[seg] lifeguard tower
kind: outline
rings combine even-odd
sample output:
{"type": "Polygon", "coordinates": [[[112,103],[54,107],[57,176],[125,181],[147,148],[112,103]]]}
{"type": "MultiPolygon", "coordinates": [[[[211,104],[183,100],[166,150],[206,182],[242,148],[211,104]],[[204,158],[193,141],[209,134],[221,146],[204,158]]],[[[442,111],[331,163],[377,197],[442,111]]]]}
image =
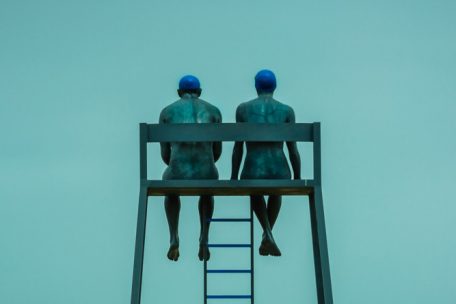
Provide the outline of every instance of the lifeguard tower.
{"type": "MultiPolygon", "coordinates": [[[[262,195],[291,195],[308,196],[311,223],[318,304],[333,304],[322,195],[321,170],[321,148],[320,123],[257,124],[245,123],[196,124],[140,124],[140,188],[134,264],[131,300],[131,304],[141,304],[141,294],[145,239],[148,196],[164,196],[170,194],[185,196],[211,195],[216,196],[248,196],[253,194],[262,195]],[[147,144],[165,142],[216,142],[219,141],[272,142],[283,142],[292,141],[313,143],[313,164],[314,172],[312,180],[155,180],[147,180],[147,144]]],[[[204,295],[202,303],[206,303],[208,299],[249,299],[254,304],[254,270],[253,213],[250,207],[250,216],[246,218],[211,218],[210,222],[250,222],[250,244],[225,244],[209,243],[208,247],[218,247],[222,248],[235,247],[250,249],[250,269],[209,269],[206,260],[204,264],[204,295]],[[244,295],[220,294],[207,294],[207,284],[208,276],[214,273],[244,273],[250,275],[250,294],[244,295]]],[[[302,200],[307,203],[307,199],[302,200]]]]}

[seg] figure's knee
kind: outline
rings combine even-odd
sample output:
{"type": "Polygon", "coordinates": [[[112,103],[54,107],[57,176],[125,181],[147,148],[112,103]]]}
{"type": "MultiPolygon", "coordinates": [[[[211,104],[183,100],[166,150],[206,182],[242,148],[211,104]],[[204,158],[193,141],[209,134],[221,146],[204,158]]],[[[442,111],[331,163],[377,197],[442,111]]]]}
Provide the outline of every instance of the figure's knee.
{"type": "Polygon", "coordinates": [[[272,203],[279,204],[282,202],[282,196],[278,195],[270,195],[268,201],[268,203],[272,203]]]}
{"type": "Polygon", "coordinates": [[[263,196],[259,195],[251,195],[250,198],[252,203],[255,203],[263,201],[263,196]]]}
{"type": "Polygon", "coordinates": [[[165,203],[168,204],[178,204],[180,203],[180,199],[178,195],[167,195],[165,198],[165,203]]]}
{"type": "Polygon", "coordinates": [[[253,195],[250,197],[251,201],[251,206],[255,212],[262,210],[265,210],[266,206],[265,200],[263,196],[259,195],[253,195]]]}
{"type": "Polygon", "coordinates": [[[200,196],[200,200],[199,198],[200,203],[209,204],[213,203],[214,201],[213,196],[209,195],[204,195],[200,196]]]}

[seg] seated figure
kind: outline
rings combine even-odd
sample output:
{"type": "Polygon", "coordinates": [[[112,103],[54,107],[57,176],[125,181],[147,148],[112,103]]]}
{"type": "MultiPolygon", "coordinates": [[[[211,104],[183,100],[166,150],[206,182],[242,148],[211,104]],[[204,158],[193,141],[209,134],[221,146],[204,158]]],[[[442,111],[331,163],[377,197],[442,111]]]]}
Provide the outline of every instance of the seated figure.
{"type": "MultiPolygon", "coordinates": [[[[236,114],[236,122],[263,123],[294,123],[295,119],[294,112],[292,108],[272,98],[276,85],[276,79],[274,73],[268,70],[263,70],[258,72],[255,78],[255,84],[258,95],[258,98],[241,104],[237,107],[236,114]]],[[[246,142],[247,153],[243,169],[241,175],[241,179],[291,179],[291,172],[285,155],[283,149],[283,142],[246,142]]],[[[263,238],[258,252],[262,255],[280,256],[281,252],[276,244],[272,234],[272,229],[275,223],[279,213],[281,205],[281,196],[277,195],[269,195],[267,207],[264,197],[260,195],[252,195],[251,200],[253,209],[263,229],[263,238]]],[[[300,157],[297,149],[296,142],[286,142],[289,153],[290,161],[293,169],[294,179],[300,179],[300,157]]],[[[236,142],[233,150],[232,163],[232,174],[231,179],[237,179],[243,154],[243,142],[236,142]]]]}
{"type": "MultiPolygon", "coordinates": [[[[163,179],[167,180],[178,179],[218,179],[218,173],[215,163],[221,155],[221,142],[173,142],[169,143],[161,143],[161,155],[163,160],[168,166],[163,175],[163,179]]],[[[214,106],[200,99],[201,90],[199,81],[195,76],[187,75],[180,80],[178,92],[180,99],[162,110],[159,121],[161,124],[184,123],[221,123],[221,112],[214,106]]],[[[177,261],[179,257],[179,245],[178,226],[180,207],[180,198],[176,194],[165,197],[165,208],[170,234],[170,246],[167,256],[170,260],[177,261]]],[[[201,230],[199,239],[200,245],[198,256],[200,260],[209,260],[210,254],[207,246],[208,240],[209,223],[207,219],[212,217],[214,206],[213,196],[202,195],[199,200],[199,209],[201,230]]]]}

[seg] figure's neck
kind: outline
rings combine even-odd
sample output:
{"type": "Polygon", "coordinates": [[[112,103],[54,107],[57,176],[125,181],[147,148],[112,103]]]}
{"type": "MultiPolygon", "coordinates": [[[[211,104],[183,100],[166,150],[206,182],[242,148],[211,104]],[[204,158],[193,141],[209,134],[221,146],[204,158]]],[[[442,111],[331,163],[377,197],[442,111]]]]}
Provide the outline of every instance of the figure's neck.
{"type": "Polygon", "coordinates": [[[258,97],[261,98],[269,99],[273,97],[273,93],[269,93],[261,92],[263,93],[258,93],[258,97]]]}
{"type": "Polygon", "coordinates": [[[184,99],[194,99],[198,98],[197,94],[191,93],[185,93],[181,95],[181,98],[184,99]]]}

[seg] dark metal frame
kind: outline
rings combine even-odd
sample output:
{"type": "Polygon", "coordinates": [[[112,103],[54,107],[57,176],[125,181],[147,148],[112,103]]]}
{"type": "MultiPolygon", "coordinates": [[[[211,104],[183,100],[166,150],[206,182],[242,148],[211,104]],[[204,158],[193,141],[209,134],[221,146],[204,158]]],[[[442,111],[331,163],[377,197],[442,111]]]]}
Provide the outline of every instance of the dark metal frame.
{"type": "Polygon", "coordinates": [[[133,276],[131,304],[140,304],[145,240],[148,196],[161,196],[169,194],[188,195],[192,196],[206,194],[217,196],[233,196],[257,194],[268,195],[274,194],[281,195],[309,195],[309,200],[318,304],[333,304],[323,204],[321,181],[321,148],[320,123],[315,123],[273,124],[231,123],[215,124],[140,124],[140,189],[133,276]],[[313,142],[314,176],[312,180],[147,180],[147,143],[154,142],[213,142],[216,141],[242,141],[259,142],[284,141],[313,142]]]}

